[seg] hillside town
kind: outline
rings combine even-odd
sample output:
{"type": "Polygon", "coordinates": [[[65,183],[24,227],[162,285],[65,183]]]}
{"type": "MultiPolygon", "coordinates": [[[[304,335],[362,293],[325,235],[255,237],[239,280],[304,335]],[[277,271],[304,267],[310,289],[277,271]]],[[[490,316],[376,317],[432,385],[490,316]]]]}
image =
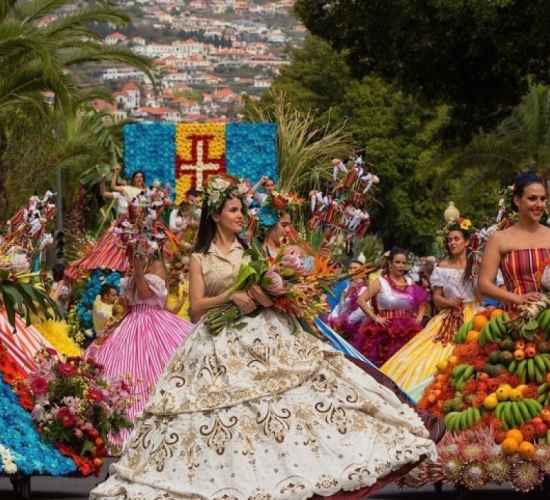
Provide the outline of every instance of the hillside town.
{"type": "Polygon", "coordinates": [[[291,15],[293,0],[276,0],[267,2],[260,0],[118,0],[121,5],[132,12],[134,23],[124,30],[116,31],[104,30],[101,35],[107,45],[128,47],[134,52],[152,59],[158,72],[158,87],[154,88],[144,74],[134,68],[117,65],[101,67],[88,75],[93,80],[100,80],[113,92],[116,102],[96,101],[96,109],[113,113],[119,120],[132,119],[179,121],[197,121],[215,118],[220,120],[237,118],[245,95],[254,99],[267,89],[286,61],[288,48],[302,42],[305,32],[304,27],[291,15]]]}

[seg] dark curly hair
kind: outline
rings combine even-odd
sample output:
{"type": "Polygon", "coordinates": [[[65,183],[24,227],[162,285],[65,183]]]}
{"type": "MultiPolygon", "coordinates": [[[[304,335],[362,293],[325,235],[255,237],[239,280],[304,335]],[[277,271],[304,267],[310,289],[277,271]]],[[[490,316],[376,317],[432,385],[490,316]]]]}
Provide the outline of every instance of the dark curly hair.
{"type": "Polygon", "coordinates": [[[539,175],[533,171],[526,171],[518,174],[514,182],[512,193],[512,210],[516,212],[519,210],[514,200],[517,197],[522,197],[527,187],[534,184],[541,184],[547,192],[547,187],[543,177],[539,175]]]}

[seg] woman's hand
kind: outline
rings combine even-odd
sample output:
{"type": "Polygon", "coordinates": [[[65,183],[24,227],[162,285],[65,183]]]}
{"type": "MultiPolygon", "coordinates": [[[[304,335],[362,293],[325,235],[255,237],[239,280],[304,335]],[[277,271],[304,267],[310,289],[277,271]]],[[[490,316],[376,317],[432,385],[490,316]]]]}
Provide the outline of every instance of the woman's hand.
{"type": "Polygon", "coordinates": [[[239,291],[234,293],[230,296],[230,300],[236,305],[243,314],[249,314],[253,312],[257,307],[256,303],[245,291],[239,291]]]}
{"type": "Polygon", "coordinates": [[[386,327],[388,324],[388,320],[379,316],[375,316],[373,319],[375,323],[383,327],[386,327]]]}
{"type": "Polygon", "coordinates": [[[516,295],[514,301],[513,299],[513,303],[516,305],[521,305],[533,302],[535,302],[541,299],[542,295],[541,293],[535,292],[525,294],[521,295],[516,295]]]}
{"type": "Polygon", "coordinates": [[[463,306],[463,300],[460,298],[457,297],[455,298],[448,299],[449,303],[449,307],[453,309],[457,309],[463,306]]]}
{"type": "Polygon", "coordinates": [[[273,306],[273,302],[270,298],[262,289],[262,288],[257,285],[252,285],[248,291],[248,295],[257,303],[263,307],[269,308],[273,306]]]}

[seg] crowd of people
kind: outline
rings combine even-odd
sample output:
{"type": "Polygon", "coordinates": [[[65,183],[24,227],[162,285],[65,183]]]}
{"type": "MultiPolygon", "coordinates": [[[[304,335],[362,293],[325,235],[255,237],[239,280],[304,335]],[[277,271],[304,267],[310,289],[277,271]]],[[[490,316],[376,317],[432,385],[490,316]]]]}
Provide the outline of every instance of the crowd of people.
{"type": "MultiPolygon", "coordinates": [[[[422,257],[412,269],[410,252],[397,246],[385,253],[381,266],[353,254],[351,242],[359,230],[363,236],[369,225],[364,197],[379,180],[361,169],[335,162],[334,197],[312,192],[310,228],[323,232],[324,242],[315,250],[295,223],[294,210],[304,204],[295,194],[279,192],[273,179],[261,178],[256,184],[222,175],[211,177],[204,193],[191,188],[180,206],[173,206],[168,193],[155,182],[148,188],[144,172],[135,172],[127,185],[116,167],[109,190],[103,182],[100,195],[117,203],[113,222],[92,248],[65,268],[56,264],[47,288],[62,316],[81,315],[80,331],[89,314],[89,326],[79,346],[69,327],[46,328],[47,318],[36,318],[36,327],[17,323],[17,335],[2,334],[1,343],[28,375],[43,348],[71,357],[82,348],[81,357],[99,366],[106,381],[130,377],[126,415],[133,427],[109,434],[109,452],[118,458],[108,479],[90,492],[93,500],[135,500],[165,498],[253,499],[362,498],[426,461],[437,462],[437,444],[445,430],[439,416],[416,406],[440,369],[452,356],[456,331],[490,301],[508,312],[541,299],[544,267],[550,262],[550,230],[540,222],[546,211],[547,189],[544,180],[531,172],[518,175],[511,198],[512,213],[489,230],[477,231],[471,221],[456,214],[445,224],[444,257],[422,257]],[[344,240],[348,258],[334,262],[330,250],[338,237],[344,240]],[[354,200],[334,215],[346,189],[351,190],[354,200]],[[104,271],[99,285],[90,285],[91,274],[104,271]],[[82,295],[82,283],[88,283],[87,292],[82,295]],[[352,193],[360,185],[360,198],[352,193]],[[323,295],[328,283],[333,291],[323,295]]],[[[21,247],[21,222],[6,235],[5,256],[21,247]]]]}

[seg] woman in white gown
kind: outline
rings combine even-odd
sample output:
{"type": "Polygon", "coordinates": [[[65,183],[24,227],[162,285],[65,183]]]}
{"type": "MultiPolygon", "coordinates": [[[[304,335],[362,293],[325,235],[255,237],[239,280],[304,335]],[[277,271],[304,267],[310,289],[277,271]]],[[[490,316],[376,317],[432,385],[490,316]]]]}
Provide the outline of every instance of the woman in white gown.
{"type": "MultiPolygon", "coordinates": [[[[90,493],[93,500],[180,500],[187,499],[232,500],[303,500],[318,496],[327,497],[350,491],[339,498],[360,498],[426,457],[435,458],[435,447],[423,422],[414,410],[401,402],[395,394],[320,340],[302,330],[295,333],[286,317],[268,308],[246,317],[242,328],[226,328],[217,336],[212,336],[201,320],[173,358],[141,416],[119,462],[111,467],[111,477],[90,493]]],[[[244,244],[237,238],[243,227],[242,204],[235,185],[218,176],[210,181],[200,226],[197,247],[191,261],[191,316],[196,322],[211,308],[233,301],[246,315],[256,310],[258,291],[231,293],[231,288],[243,260],[244,244]]]]}

